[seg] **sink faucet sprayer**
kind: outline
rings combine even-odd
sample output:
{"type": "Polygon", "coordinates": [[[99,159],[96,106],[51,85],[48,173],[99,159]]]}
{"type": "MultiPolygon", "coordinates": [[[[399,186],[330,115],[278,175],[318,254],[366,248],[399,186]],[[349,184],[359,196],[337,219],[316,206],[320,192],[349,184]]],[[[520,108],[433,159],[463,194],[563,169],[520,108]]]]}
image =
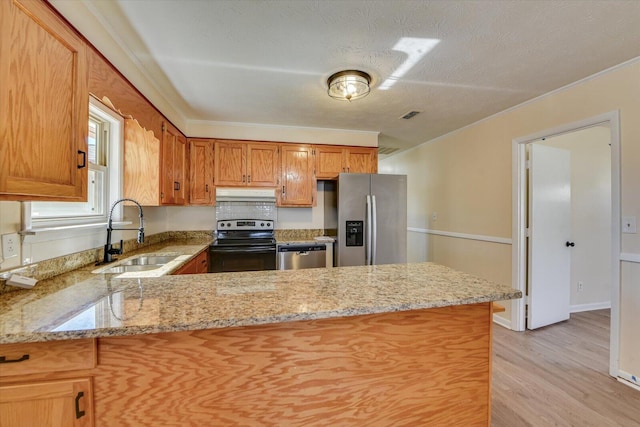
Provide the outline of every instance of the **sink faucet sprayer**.
{"type": "Polygon", "coordinates": [[[111,242],[112,230],[138,230],[137,241],[139,243],[144,243],[144,223],[142,206],[135,200],[128,198],[123,198],[114,202],[109,213],[107,231],[107,240],[104,249],[104,254],[103,263],[109,263],[114,261],[112,255],[117,254],[122,254],[123,250],[123,240],[120,240],[120,248],[113,248],[111,242]],[[137,205],[139,210],[139,228],[113,228],[112,223],[112,218],[113,212],[117,204],[126,201],[132,202],[137,205]]]}

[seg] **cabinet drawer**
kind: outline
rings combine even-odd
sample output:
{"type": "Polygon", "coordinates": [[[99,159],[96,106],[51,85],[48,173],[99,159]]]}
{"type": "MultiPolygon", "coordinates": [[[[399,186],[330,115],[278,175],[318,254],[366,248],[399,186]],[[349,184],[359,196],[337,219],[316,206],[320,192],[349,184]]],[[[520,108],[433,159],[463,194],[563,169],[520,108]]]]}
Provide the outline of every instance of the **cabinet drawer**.
{"type": "Polygon", "coordinates": [[[96,367],[96,344],[95,339],[83,339],[81,340],[70,340],[34,343],[6,344],[0,345],[0,377],[41,373],[88,369],[96,367]]]}

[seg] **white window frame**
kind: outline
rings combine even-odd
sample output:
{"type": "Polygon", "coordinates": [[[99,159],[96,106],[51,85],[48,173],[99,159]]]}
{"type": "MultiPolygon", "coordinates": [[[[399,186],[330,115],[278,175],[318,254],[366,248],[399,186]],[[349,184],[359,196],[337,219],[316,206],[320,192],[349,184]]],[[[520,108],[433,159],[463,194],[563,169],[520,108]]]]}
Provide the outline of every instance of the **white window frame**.
{"type": "MultiPolygon", "coordinates": [[[[122,175],[124,136],[124,121],[123,117],[92,97],[90,97],[89,107],[90,115],[109,123],[109,133],[106,152],[107,160],[107,177],[104,186],[104,190],[107,194],[104,203],[102,215],[74,216],[65,216],[44,218],[40,219],[32,216],[31,202],[25,202],[23,212],[23,227],[30,235],[39,231],[49,231],[65,229],[96,227],[106,225],[111,206],[120,198],[123,191],[123,179],[122,175]]],[[[113,220],[118,221],[122,220],[123,209],[120,203],[113,212],[113,220]]],[[[96,169],[105,168],[98,165],[96,169]]]]}

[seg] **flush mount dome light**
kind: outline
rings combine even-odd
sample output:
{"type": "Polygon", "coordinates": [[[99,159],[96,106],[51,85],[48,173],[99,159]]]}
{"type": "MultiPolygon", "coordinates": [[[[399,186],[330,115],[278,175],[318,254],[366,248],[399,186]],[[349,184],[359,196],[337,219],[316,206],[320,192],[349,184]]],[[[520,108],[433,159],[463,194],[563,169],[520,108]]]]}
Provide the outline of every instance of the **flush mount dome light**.
{"type": "Polygon", "coordinates": [[[356,70],[344,70],[336,73],[330,76],[327,81],[328,85],[328,95],[334,99],[350,101],[364,97],[370,93],[370,85],[371,79],[370,75],[364,72],[356,70]]]}

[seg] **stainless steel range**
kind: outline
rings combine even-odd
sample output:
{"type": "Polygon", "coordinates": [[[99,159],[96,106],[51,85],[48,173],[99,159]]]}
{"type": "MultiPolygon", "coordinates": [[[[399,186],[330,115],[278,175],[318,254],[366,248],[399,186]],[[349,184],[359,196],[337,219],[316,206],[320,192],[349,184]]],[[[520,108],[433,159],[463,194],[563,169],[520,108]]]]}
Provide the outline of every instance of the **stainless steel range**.
{"type": "Polygon", "coordinates": [[[236,219],[232,220],[217,220],[217,236],[210,248],[210,255],[209,272],[230,272],[272,270],[276,270],[276,242],[274,232],[274,221],[270,220],[250,219],[236,219]]]}

